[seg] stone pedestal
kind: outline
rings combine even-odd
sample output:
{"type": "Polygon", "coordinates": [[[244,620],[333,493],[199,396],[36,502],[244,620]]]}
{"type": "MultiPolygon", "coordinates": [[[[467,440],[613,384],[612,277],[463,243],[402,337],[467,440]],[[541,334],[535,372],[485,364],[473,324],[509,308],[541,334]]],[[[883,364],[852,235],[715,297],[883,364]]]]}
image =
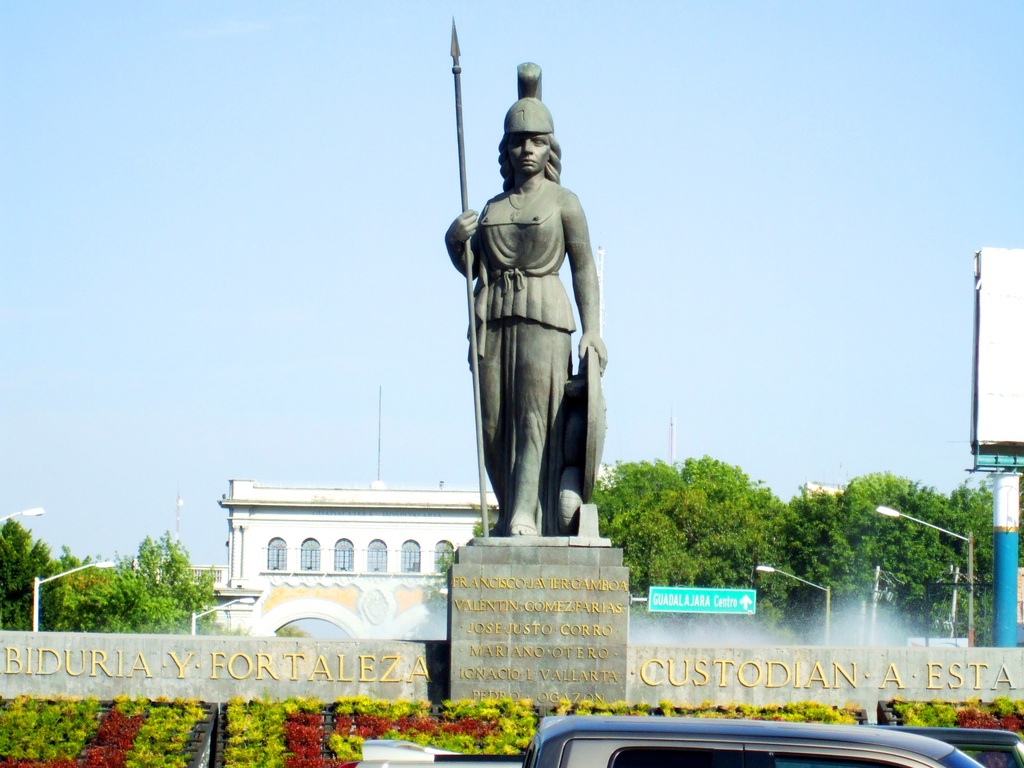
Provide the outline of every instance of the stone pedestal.
{"type": "Polygon", "coordinates": [[[514,537],[478,539],[459,549],[450,575],[448,623],[451,652],[451,699],[479,699],[509,696],[530,698],[539,704],[551,704],[563,699],[574,701],[586,698],[613,701],[626,699],[629,600],[628,569],[622,565],[622,551],[595,537],[514,537]]]}

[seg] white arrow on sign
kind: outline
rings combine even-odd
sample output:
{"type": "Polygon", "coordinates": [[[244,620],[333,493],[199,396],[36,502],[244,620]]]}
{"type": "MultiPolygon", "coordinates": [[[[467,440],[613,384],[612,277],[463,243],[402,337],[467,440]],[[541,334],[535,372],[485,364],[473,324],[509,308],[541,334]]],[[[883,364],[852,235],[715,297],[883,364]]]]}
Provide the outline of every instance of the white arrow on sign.
{"type": "Polygon", "coordinates": [[[744,610],[749,611],[753,602],[749,596],[745,595],[741,598],[740,603],[744,610]]]}

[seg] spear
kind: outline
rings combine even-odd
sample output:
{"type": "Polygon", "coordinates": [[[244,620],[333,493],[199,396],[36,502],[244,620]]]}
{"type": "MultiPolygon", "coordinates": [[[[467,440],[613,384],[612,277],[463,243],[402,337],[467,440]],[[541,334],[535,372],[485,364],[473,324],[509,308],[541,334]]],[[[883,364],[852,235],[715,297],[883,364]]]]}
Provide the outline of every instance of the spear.
{"type": "MultiPolygon", "coordinates": [[[[473,256],[470,241],[464,241],[464,254],[469,320],[470,355],[474,394],[475,419],[480,497],[480,505],[483,537],[489,537],[489,525],[486,492],[485,466],[483,444],[482,415],[477,333],[473,289],[473,256]]],[[[465,212],[469,209],[468,198],[462,109],[460,52],[454,18],[452,25],[451,54],[453,61],[452,71],[454,80],[462,210],[465,212]]]]}

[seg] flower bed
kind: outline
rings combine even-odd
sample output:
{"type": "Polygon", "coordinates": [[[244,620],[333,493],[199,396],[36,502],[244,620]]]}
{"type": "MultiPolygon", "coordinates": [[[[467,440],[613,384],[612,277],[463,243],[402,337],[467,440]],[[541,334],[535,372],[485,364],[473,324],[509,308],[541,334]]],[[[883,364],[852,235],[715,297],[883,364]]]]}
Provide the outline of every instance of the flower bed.
{"type": "MultiPolygon", "coordinates": [[[[424,701],[388,701],[353,696],[328,705],[315,699],[257,700],[234,699],[221,709],[220,736],[214,758],[222,768],[337,768],[344,762],[360,759],[364,739],[398,739],[469,754],[516,755],[526,749],[541,716],[552,714],[725,717],[822,722],[858,722],[858,711],[825,706],[811,702],[764,707],[708,705],[693,707],[664,702],[658,705],[580,701],[537,710],[529,700],[448,701],[436,706],[424,701]]],[[[209,764],[211,731],[216,720],[214,708],[194,701],[154,701],[122,698],[104,707],[96,699],[47,701],[22,697],[9,701],[0,711],[0,768],[198,768],[209,764]]]]}
{"type": "Polygon", "coordinates": [[[234,699],[222,708],[221,727],[222,731],[221,746],[218,750],[218,764],[225,767],[240,768],[333,768],[341,764],[326,755],[325,708],[323,702],[313,699],[290,699],[278,701],[234,699]]]}
{"type": "Polygon", "coordinates": [[[683,716],[692,717],[749,719],[795,722],[806,722],[840,724],[862,724],[867,722],[866,713],[858,707],[850,706],[841,708],[809,701],[788,703],[780,705],[766,705],[756,706],[743,704],[721,705],[704,704],[695,706],[673,705],[669,702],[661,702],[658,713],[667,716],[683,716]]]}
{"type": "Polygon", "coordinates": [[[927,702],[912,702],[899,699],[879,703],[878,720],[880,724],[901,725],[1000,729],[1024,733],[1024,701],[1000,697],[989,703],[983,703],[978,699],[969,699],[962,702],[933,701],[927,702]]]}
{"type": "Polygon", "coordinates": [[[528,700],[448,701],[439,706],[423,701],[390,701],[355,697],[338,699],[331,707],[311,699],[291,699],[279,702],[234,700],[222,710],[223,747],[220,751],[222,768],[332,768],[342,762],[359,760],[364,739],[397,739],[468,754],[517,755],[526,749],[541,716],[549,714],[624,714],[640,716],[680,716],[761,719],[854,724],[865,721],[863,710],[825,706],[814,702],[758,707],[745,705],[688,707],[667,702],[657,705],[584,701],[538,710],[528,700]]]}
{"type": "Polygon", "coordinates": [[[29,765],[50,768],[61,768],[74,765],[74,760],[97,732],[101,705],[97,699],[64,699],[49,701],[34,699],[28,696],[21,696],[6,702],[0,714],[0,768],[12,768],[29,765]]]}
{"type": "Polygon", "coordinates": [[[433,708],[428,702],[380,701],[360,697],[337,700],[333,709],[335,723],[328,744],[335,758],[346,760],[358,760],[364,739],[398,739],[468,754],[514,755],[525,750],[536,728],[538,717],[529,700],[506,699],[477,702],[444,702],[440,708],[433,708]]]}
{"type": "Polygon", "coordinates": [[[214,710],[195,701],[155,702],[122,698],[104,707],[97,699],[45,701],[25,696],[7,702],[0,713],[0,768],[150,768],[197,768],[208,760],[209,734],[213,724],[214,710]],[[202,724],[205,724],[206,751],[202,751],[202,724]]]}

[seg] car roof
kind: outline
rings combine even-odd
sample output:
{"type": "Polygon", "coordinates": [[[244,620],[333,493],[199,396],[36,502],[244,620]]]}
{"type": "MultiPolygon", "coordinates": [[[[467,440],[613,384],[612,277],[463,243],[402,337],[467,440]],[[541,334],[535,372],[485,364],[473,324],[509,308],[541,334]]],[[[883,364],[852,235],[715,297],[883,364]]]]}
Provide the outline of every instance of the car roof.
{"type": "Polygon", "coordinates": [[[813,742],[836,742],[892,749],[900,749],[936,760],[946,757],[955,749],[948,743],[916,734],[902,728],[869,728],[853,725],[834,725],[756,720],[641,716],[582,716],[545,717],[537,731],[538,742],[563,740],[570,737],[596,736],[627,739],[641,736],[692,739],[720,739],[746,742],[771,742],[775,740],[813,742]]]}
{"type": "Polygon", "coordinates": [[[951,744],[1006,746],[1012,746],[1023,743],[1020,735],[1015,732],[995,729],[948,727],[899,726],[882,726],[882,728],[891,727],[897,730],[919,734],[944,741],[951,744]]]}
{"type": "Polygon", "coordinates": [[[449,755],[458,753],[445,750],[438,749],[403,740],[371,739],[365,739],[362,744],[361,749],[363,761],[422,762],[429,762],[437,755],[449,755]]]}

